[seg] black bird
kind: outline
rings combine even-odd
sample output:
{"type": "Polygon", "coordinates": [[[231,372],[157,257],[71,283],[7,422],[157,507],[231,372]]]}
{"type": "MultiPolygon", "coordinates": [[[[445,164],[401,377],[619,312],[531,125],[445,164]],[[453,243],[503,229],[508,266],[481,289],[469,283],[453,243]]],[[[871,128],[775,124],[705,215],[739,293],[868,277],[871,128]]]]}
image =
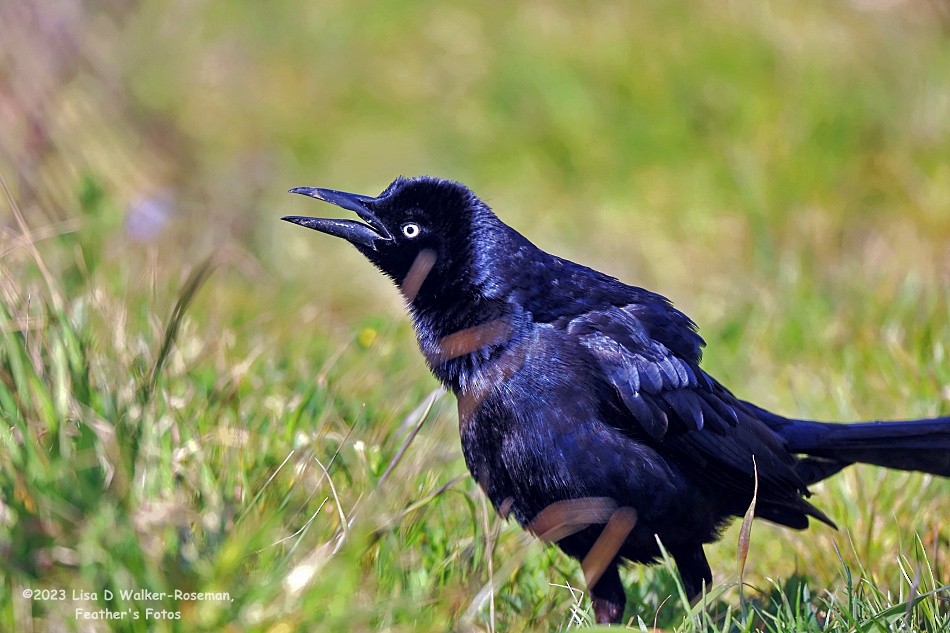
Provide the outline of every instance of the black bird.
{"type": "Polygon", "coordinates": [[[784,418],[741,400],[700,368],[702,340],[693,321],[662,296],[542,251],[502,221],[463,184],[429,177],[399,178],[377,197],[309,187],[290,190],[354,211],[362,221],[288,216],[284,220],[347,240],[400,287],[410,310],[419,345],[434,375],[457,396],[462,449],[468,467],[497,510],[582,561],[598,622],[621,622],[626,601],[617,566],[624,559],[648,564],[660,557],[657,536],[674,559],[688,594],[693,598],[712,582],[704,548],[732,518],[746,513],[758,481],[756,516],[796,529],[807,528],[810,516],[834,526],[830,519],[806,500],[809,486],[856,462],[950,476],[950,416],[931,420],[834,424],[784,418]]]}

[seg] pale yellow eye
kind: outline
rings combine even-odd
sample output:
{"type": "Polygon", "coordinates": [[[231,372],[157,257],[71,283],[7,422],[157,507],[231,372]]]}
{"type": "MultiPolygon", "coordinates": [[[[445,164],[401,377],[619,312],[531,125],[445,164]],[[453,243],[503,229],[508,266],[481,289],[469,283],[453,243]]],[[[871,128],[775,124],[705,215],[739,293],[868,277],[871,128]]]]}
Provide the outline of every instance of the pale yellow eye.
{"type": "Polygon", "coordinates": [[[407,223],[402,226],[402,232],[404,236],[411,239],[416,237],[420,234],[421,230],[418,224],[414,223],[407,223]]]}

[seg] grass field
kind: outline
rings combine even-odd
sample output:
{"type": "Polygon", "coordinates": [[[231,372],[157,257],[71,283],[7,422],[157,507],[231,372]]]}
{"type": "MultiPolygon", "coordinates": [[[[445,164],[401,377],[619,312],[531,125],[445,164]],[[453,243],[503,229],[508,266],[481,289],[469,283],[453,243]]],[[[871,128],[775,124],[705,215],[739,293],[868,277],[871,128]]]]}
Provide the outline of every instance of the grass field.
{"type": "MultiPolygon", "coordinates": [[[[129,3],[0,4],[0,342],[0,631],[483,631],[566,630],[593,626],[579,566],[498,518],[468,475],[461,457],[454,400],[428,375],[397,292],[346,244],[277,221],[281,215],[326,212],[285,190],[302,184],[376,193],[398,174],[428,173],[464,181],[537,245],[667,295],[698,322],[708,345],[704,366],[740,396],[783,414],[829,421],[950,415],[950,14],[939,2],[690,2],[348,3],[145,0],[129,3]]],[[[693,609],[681,599],[671,565],[624,570],[634,630],[695,631],[950,631],[950,480],[857,466],[814,488],[812,500],[841,526],[794,532],[756,521],[740,592],[736,525],[708,551],[717,586],[693,609]]]]}

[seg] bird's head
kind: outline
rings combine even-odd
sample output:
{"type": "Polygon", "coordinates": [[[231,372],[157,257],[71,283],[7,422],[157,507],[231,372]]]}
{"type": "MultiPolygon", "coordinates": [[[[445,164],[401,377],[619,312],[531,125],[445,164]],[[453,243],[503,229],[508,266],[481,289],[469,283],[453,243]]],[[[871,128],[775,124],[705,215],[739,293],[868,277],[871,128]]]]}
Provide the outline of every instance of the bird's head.
{"type": "Polygon", "coordinates": [[[398,178],[376,197],[319,188],[299,187],[289,191],[322,200],[354,212],[362,221],[341,219],[287,216],[283,220],[347,240],[384,273],[394,280],[411,304],[423,287],[443,292],[451,288],[471,283],[476,275],[472,244],[479,229],[499,222],[488,208],[465,186],[455,182],[423,176],[415,178],[398,178]]]}

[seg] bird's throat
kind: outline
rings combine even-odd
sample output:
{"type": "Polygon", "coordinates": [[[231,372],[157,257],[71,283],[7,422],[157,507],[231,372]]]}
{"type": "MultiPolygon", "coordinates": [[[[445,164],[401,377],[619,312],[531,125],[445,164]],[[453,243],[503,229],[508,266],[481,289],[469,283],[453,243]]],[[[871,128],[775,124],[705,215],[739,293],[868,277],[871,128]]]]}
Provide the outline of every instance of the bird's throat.
{"type": "Polygon", "coordinates": [[[433,374],[457,395],[469,388],[471,382],[503,354],[520,335],[523,325],[519,314],[503,306],[495,306],[489,311],[484,310],[485,306],[481,304],[476,312],[482,315],[482,320],[475,322],[462,312],[457,313],[454,319],[447,319],[445,313],[438,319],[434,319],[425,312],[414,312],[415,327],[420,348],[433,374]]]}

